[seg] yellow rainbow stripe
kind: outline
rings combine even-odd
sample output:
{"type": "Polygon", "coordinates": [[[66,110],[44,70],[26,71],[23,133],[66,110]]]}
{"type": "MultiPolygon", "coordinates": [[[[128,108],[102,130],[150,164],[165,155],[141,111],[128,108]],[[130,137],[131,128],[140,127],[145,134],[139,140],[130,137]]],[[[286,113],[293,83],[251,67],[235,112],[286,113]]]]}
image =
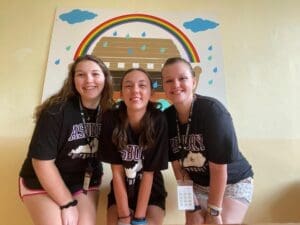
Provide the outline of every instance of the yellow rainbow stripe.
{"type": "Polygon", "coordinates": [[[178,28],[166,20],[158,17],[146,14],[137,13],[135,14],[127,14],[115,17],[103,22],[88,33],[84,39],[81,42],[75,53],[74,58],[75,60],[79,56],[87,54],[88,50],[96,39],[105,32],[110,29],[116,26],[132,22],[142,22],[154,25],[159,27],[165,30],[175,37],[178,40],[185,51],[188,57],[190,62],[200,62],[200,58],[194,46],[187,36],[178,28]]]}

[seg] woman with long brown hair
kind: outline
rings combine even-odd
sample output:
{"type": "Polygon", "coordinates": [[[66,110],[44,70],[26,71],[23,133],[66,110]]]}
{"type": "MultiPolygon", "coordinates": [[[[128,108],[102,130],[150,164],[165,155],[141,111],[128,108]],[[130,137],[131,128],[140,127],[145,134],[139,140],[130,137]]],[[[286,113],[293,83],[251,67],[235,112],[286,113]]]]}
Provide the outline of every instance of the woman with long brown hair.
{"type": "Polygon", "coordinates": [[[126,71],[121,81],[121,96],[123,100],[119,102],[114,110],[107,112],[104,116],[103,130],[99,152],[102,160],[111,164],[112,172],[113,176],[111,184],[111,191],[108,196],[107,225],[135,225],[137,224],[162,225],[164,215],[166,194],[161,170],[167,169],[168,163],[167,124],[163,113],[157,108],[157,104],[151,101],[152,91],[152,83],[149,75],[144,69],[131,69],[126,71]]]}
{"type": "Polygon", "coordinates": [[[71,65],[68,76],[60,90],[37,107],[35,116],[36,120],[36,126],[30,144],[27,156],[20,172],[20,195],[29,212],[34,224],[53,225],[95,225],[99,188],[103,172],[102,165],[97,156],[98,146],[98,140],[101,130],[101,116],[112,104],[112,79],[108,69],[102,61],[93,55],[86,55],[78,58],[71,65]]]}

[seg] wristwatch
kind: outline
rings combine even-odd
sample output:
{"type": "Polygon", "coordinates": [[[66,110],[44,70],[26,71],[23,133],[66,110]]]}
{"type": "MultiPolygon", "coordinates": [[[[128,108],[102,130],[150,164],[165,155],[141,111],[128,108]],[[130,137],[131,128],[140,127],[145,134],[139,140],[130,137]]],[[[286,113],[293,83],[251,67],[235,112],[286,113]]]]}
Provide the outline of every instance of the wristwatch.
{"type": "Polygon", "coordinates": [[[222,208],[214,207],[212,207],[208,205],[207,210],[208,214],[211,216],[219,216],[221,214],[222,208]]]}

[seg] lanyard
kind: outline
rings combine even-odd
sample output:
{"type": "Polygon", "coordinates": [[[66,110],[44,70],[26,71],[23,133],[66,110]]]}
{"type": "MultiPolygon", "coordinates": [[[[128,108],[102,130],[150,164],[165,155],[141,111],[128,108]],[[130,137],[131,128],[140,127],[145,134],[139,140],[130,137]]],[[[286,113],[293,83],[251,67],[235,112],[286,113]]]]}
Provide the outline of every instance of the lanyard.
{"type": "MultiPolygon", "coordinates": [[[[91,138],[88,133],[86,120],[85,119],[85,115],[83,107],[80,98],[79,100],[80,112],[82,120],[85,136],[88,143],[90,149],[90,153],[92,153],[92,145],[91,138]]],[[[97,127],[99,123],[99,126],[101,126],[100,120],[101,114],[100,104],[99,104],[97,109],[96,122],[97,127]]]]}
{"type": "Polygon", "coordinates": [[[189,114],[187,126],[186,131],[184,137],[181,136],[179,123],[178,114],[177,112],[176,115],[176,120],[177,132],[177,136],[179,144],[178,148],[180,149],[181,155],[181,160],[180,158],[182,170],[184,170],[183,163],[183,162],[185,155],[185,151],[187,150],[188,144],[188,136],[189,136],[192,119],[192,114],[194,102],[194,96],[193,98],[189,114]]]}
{"type": "MultiPolygon", "coordinates": [[[[89,146],[91,155],[89,158],[88,159],[88,165],[85,171],[83,185],[82,189],[84,194],[87,194],[91,181],[93,173],[93,168],[92,164],[93,158],[91,157],[92,156],[93,148],[90,135],[89,135],[87,127],[87,123],[86,123],[84,110],[81,101],[81,99],[79,99],[80,112],[82,120],[85,136],[89,146]]],[[[96,122],[95,122],[97,127],[99,123],[100,129],[101,127],[101,118],[100,120],[101,114],[101,112],[100,103],[97,108],[96,122]]],[[[96,129],[98,130],[98,126],[96,129]]]]}

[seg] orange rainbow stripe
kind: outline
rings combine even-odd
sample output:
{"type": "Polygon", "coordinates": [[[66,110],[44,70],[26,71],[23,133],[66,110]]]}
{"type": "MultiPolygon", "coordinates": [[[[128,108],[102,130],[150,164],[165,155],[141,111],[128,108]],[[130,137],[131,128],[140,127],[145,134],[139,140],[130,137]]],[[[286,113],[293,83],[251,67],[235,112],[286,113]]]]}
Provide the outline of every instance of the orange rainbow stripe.
{"type": "Polygon", "coordinates": [[[95,40],[105,32],[110,29],[119,25],[134,22],[141,22],[151,24],[159,27],[170,33],[174,37],[178,40],[181,45],[186,53],[190,62],[196,63],[200,62],[200,58],[194,46],[187,36],[178,28],[171,23],[164,19],[154,16],[146,14],[138,13],[133,14],[127,14],[115,17],[105,21],[90,31],[83,40],[82,40],[75,53],[74,58],[75,59],[80,56],[86,54],[95,40]]]}

